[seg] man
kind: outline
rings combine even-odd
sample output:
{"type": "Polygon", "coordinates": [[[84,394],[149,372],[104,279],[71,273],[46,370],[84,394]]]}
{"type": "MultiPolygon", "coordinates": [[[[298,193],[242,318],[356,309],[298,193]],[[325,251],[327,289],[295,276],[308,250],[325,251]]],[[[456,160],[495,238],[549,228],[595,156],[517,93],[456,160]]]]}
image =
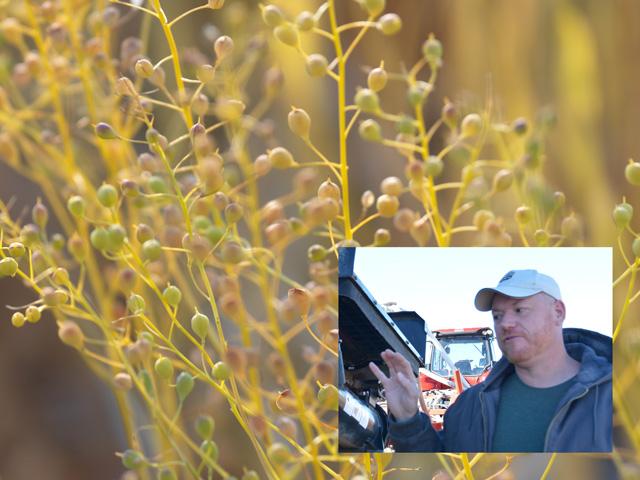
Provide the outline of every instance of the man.
{"type": "Polygon", "coordinates": [[[464,391],[445,413],[443,431],[435,432],[428,417],[417,409],[420,392],[408,362],[400,355],[387,349],[381,355],[389,368],[389,378],[374,364],[370,362],[370,368],[384,387],[390,415],[389,438],[397,451],[502,452],[540,452],[544,451],[575,452],[612,451],[612,345],[609,337],[582,329],[561,329],[566,310],[557,283],[550,277],[533,270],[509,271],[500,281],[497,287],[480,289],[475,298],[475,307],[481,311],[492,311],[495,332],[503,355],[485,381],[464,391]]]}

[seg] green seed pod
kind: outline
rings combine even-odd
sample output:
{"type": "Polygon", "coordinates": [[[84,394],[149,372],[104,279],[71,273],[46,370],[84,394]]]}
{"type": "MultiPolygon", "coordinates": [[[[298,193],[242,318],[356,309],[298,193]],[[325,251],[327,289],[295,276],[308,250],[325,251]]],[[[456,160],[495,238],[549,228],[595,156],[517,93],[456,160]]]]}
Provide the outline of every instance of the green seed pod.
{"type": "Polygon", "coordinates": [[[68,300],[68,295],[65,291],[60,289],[56,290],[50,287],[44,287],[41,294],[44,305],[48,307],[55,307],[62,304],[66,303],[68,300]]]}
{"type": "Polygon", "coordinates": [[[325,56],[317,53],[309,55],[306,60],[305,65],[306,70],[309,75],[313,77],[321,77],[326,75],[328,66],[328,61],[325,56]]]}
{"type": "Polygon", "coordinates": [[[20,238],[23,244],[30,247],[37,243],[40,239],[40,230],[37,225],[33,224],[28,224],[23,226],[20,232],[20,238]]]}
{"type": "Polygon", "coordinates": [[[160,480],[178,480],[178,478],[175,472],[175,471],[168,467],[164,467],[158,471],[157,479],[160,480]]]}
{"type": "Polygon", "coordinates": [[[142,246],[142,254],[143,258],[147,260],[152,261],[158,260],[161,256],[163,251],[162,246],[159,241],[155,239],[151,239],[144,242],[142,246]]]}
{"type": "Polygon", "coordinates": [[[130,470],[138,469],[142,467],[146,464],[146,460],[140,452],[130,449],[123,452],[122,459],[122,463],[124,467],[130,470]]]}
{"type": "Polygon", "coordinates": [[[358,108],[362,111],[366,113],[373,113],[379,111],[379,100],[378,96],[376,92],[370,89],[366,88],[360,88],[357,92],[354,98],[354,102],[358,108]]]}
{"type": "Polygon", "coordinates": [[[51,244],[54,250],[59,251],[60,251],[64,248],[65,244],[65,239],[63,235],[59,233],[56,233],[52,235],[51,240],[51,244]]]}
{"type": "Polygon", "coordinates": [[[393,35],[400,31],[402,27],[402,21],[400,17],[396,14],[392,13],[388,13],[379,18],[377,25],[377,27],[383,34],[388,36],[393,35]]]}
{"type": "Polygon", "coordinates": [[[175,386],[178,397],[181,403],[190,393],[193,389],[195,385],[194,378],[187,372],[181,372],[177,377],[175,386]]]}
{"type": "Polygon", "coordinates": [[[199,336],[201,340],[205,339],[209,330],[210,322],[209,318],[205,315],[201,313],[196,311],[196,313],[192,316],[191,321],[191,327],[194,332],[199,336]]]}
{"type": "Polygon", "coordinates": [[[533,219],[533,213],[530,207],[526,206],[521,206],[516,209],[515,218],[518,224],[523,225],[530,223],[533,219]]]}
{"type": "Polygon", "coordinates": [[[294,47],[299,44],[299,39],[298,32],[295,26],[289,23],[283,23],[274,28],[274,34],[277,39],[286,45],[294,47]]]}
{"type": "Polygon", "coordinates": [[[113,185],[107,184],[102,184],[97,191],[97,199],[101,205],[107,208],[111,208],[115,206],[118,200],[118,193],[116,189],[113,185]]]}
{"type": "Polygon", "coordinates": [[[406,115],[402,115],[400,119],[396,122],[395,127],[397,133],[408,135],[414,135],[416,128],[415,124],[414,119],[406,115]]]}
{"type": "Polygon", "coordinates": [[[360,0],[360,4],[367,12],[370,17],[376,17],[383,12],[385,8],[386,0],[360,0]]]}
{"type": "Polygon", "coordinates": [[[174,368],[172,363],[170,359],[166,357],[159,357],[154,364],[154,369],[156,373],[160,378],[164,380],[168,380],[173,377],[174,372],[174,368]]]}
{"type": "Polygon", "coordinates": [[[310,246],[307,252],[308,259],[312,262],[319,262],[325,259],[328,254],[327,248],[317,244],[313,244],[315,245],[310,246]]]}
{"type": "Polygon", "coordinates": [[[548,233],[548,232],[542,229],[537,229],[534,233],[534,239],[536,243],[537,246],[546,246],[548,243],[550,237],[548,233]]]}
{"type": "Polygon", "coordinates": [[[316,27],[317,23],[314,16],[312,12],[306,11],[302,11],[296,18],[295,22],[297,27],[299,31],[307,32],[312,30],[316,27]]]}
{"type": "Polygon", "coordinates": [[[274,168],[283,169],[289,168],[295,164],[294,158],[288,150],[283,147],[276,147],[268,152],[268,157],[271,163],[274,168]]]}
{"type": "Polygon", "coordinates": [[[443,170],[444,166],[442,161],[439,157],[435,156],[429,156],[426,162],[424,162],[423,169],[425,175],[431,177],[435,178],[439,176],[443,170]]]}
{"type": "Polygon", "coordinates": [[[388,229],[379,228],[375,231],[374,238],[374,245],[378,247],[386,246],[391,240],[391,235],[388,229]]]}
{"type": "Polygon", "coordinates": [[[149,189],[152,193],[159,194],[163,194],[168,193],[169,189],[166,183],[162,177],[157,175],[151,175],[147,180],[147,185],[149,189]]]}
{"type": "Polygon", "coordinates": [[[231,225],[236,223],[244,216],[244,211],[243,207],[239,204],[234,202],[227,205],[224,210],[225,220],[228,225],[231,225]]]}
{"type": "Polygon", "coordinates": [[[71,214],[77,217],[81,217],[84,215],[86,207],[86,203],[84,199],[80,196],[73,196],[69,198],[67,203],[67,207],[71,214]]]}
{"type": "Polygon", "coordinates": [[[58,334],[61,341],[67,345],[80,350],[84,347],[84,335],[81,329],[75,322],[71,321],[64,321],[59,325],[58,334]]]}
{"type": "Polygon", "coordinates": [[[433,65],[437,65],[441,62],[443,54],[443,48],[441,42],[435,38],[432,32],[428,39],[423,43],[422,48],[422,52],[424,57],[429,63],[433,65]]]}
{"type": "Polygon", "coordinates": [[[231,375],[231,368],[224,362],[220,361],[216,362],[212,370],[212,374],[216,379],[221,381],[229,379],[231,375]]]}
{"type": "Polygon", "coordinates": [[[110,140],[119,138],[118,135],[113,128],[109,124],[102,122],[95,125],[95,132],[98,137],[105,140],[110,140]]]}
{"type": "Polygon", "coordinates": [[[397,211],[399,207],[399,201],[397,197],[390,195],[384,194],[379,196],[376,202],[377,212],[383,217],[393,217],[397,211]]]}
{"type": "Polygon", "coordinates": [[[204,456],[208,458],[213,462],[217,462],[219,454],[219,450],[216,443],[211,440],[207,439],[202,442],[200,446],[200,450],[202,451],[204,456]]]}
{"type": "Polygon", "coordinates": [[[381,128],[378,122],[372,119],[368,119],[360,123],[358,130],[361,137],[365,140],[373,142],[381,142],[383,139],[382,135],[381,128]]]}
{"type": "Polygon", "coordinates": [[[505,191],[510,188],[513,182],[513,172],[508,169],[501,169],[495,174],[493,181],[493,190],[496,192],[501,192],[505,191]]]}
{"type": "Polygon", "coordinates": [[[215,69],[212,65],[206,64],[198,66],[196,72],[196,76],[200,82],[205,84],[209,83],[213,81],[215,77],[215,69]]]}
{"type": "Polygon", "coordinates": [[[18,328],[22,327],[25,323],[26,322],[26,318],[24,314],[20,312],[16,312],[12,315],[11,320],[11,322],[14,327],[18,328]]]}
{"type": "Polygon", "coordinates": [[[174,308],[178,306],[182,298],[182,294],[179,288],[173,285],[170,285],[164,289],[162,296],[165,302],[174,308]]]}
{"type": "Polygon", "coordinates": [[[132,314],[137,315],[144,313],[146,305],[144,298],[138,294],[132,293],[127,301],[127,308],[132,314]]]}
{"type": "Polygon", "coordinates": [[[278,26],[284,22],[284,16],[281,11],[277,6],[273,5],[267,5],[262,8],[262,16],[263,20],[269,27],[274,28],[278,26]]]}
{"type": "Polygon", "coordinates": [[[9,276],[12,277],[16,274],[19,268],[18,264],[14,258],[10,257],[7,257],[0,260],[0,278],[9,276]]]}
{"type": "Polygon", "coordinates": [[[290,452],[285,445],[279,442],[273,442],[267,449],[267,456],[272,463],[279,465],[281,465],[289,461],[291,457],[291,453],[290,452]]]}
{"type": "Polygon", "coordinates": [[[199,415],[195,422],[195,429],[198,434],[202,439],[206,440],[211,438],[213,434],[215,426],[215,421],[211,416],[207,415],[199,415]]]}
{"type": "Polygon", "coordinates": [[[208,240],[212,245],[216,245],[222,238],[225,232],[224,228],[212,225],[203,232],[203,234],[208,240]]]}
{"type": "Polygon", "coordinates": [[[36,323],[40,320],[41,316],[41,312],[39,308],[35,306],[32,305],[28,307],[27,308],[25,312],[26,318],[30,323],[36,323]]]}
{"type": "Polygon", "coordinates": [[[424,102],[428,95],[433,89],[433,85],[427,82],[423,81],[417,81],[412,85],[410,86],[407,92],[407,99],[410,105],[414,108],[420,106],[424,102]]]}
{"type": "Polygon", "coordinates": [[[632,244],[632,250],[635,256],[636,257],[640,257],[640,238],[635,238],[632,244]]]}
{"type": "Polygon", "coordinates": [[[629,160],[628,164],[625,168],[625,176],[628,182],[632,185],[636,186],[640,186],[640,163],[629,160]]]}
{"type": "MultiPolygon", "coordinates": [[[[149,396],[153,396],[154,394],[153,381],[150,374],[149,373],[146,369],[141,369],[138,374],[138,375],[144,386],[149,396]]],[[[145,361],[147,360],[142,360],[145,361]]]]}
{"type": "Polygon", "coordinates": [[[26,251],[25,247],[22,243],[18,242],[13,242],[8,246],[10,256],[14,257],[15,258],[19,258],[25,255],[26,251]]]}
{"type": "Polygon", "coordinates": [[[483,122],[482,117],[476,113],[472,113],[465,116],[462,121],[461,128],[461,133],[464,138],[475,136],[479,134],[481,130],[483,122]]]}
{"type": "Polygon", "coordinates": [[[32,218],[35,224],[38,225],[41,230],[44,230],[48,221],[49,217],[49,213],[47,208],[39,199],[36,205],[32,209],[32,218]]]}
{"type": "Polygon", "coordinates": [[[126,233],[125,228],[118,224],[111,224],[107,229],[107,249],[112,252],[117,252],[123,247],[124,241],[126,237],[126,233]]]}
{"type": "Polygon", "coordinates": [[[308,139],[309,137],[311,123],[311,119],[305,110],[293,107],[292,108],[288,115],[288,125],[291,131],[296,135],[304,139],[308,139]]]}
{"type": "Polygon", "coordinates": [[[625,202],[616,206],[613,211],[613,217],[615,225],[618,229],[622,229],[626,228],[629,224],[633,216],[633,206],[625,202]]]}

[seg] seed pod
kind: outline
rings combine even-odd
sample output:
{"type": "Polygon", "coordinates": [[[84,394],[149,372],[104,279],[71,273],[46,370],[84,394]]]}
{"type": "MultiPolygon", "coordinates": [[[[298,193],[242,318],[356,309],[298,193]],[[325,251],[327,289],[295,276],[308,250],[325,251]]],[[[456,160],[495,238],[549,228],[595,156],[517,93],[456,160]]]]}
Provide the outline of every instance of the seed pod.
{"type": "Polygon", "coordinates": [[[396,14],[392,13],[388,13],[379,18],[377,23],[377,27],[383,34],[388,36],[393,35],[400,31],[402,27],[402,21],[400,17],[396,14]]]}
{"type": "Polygon", "coordinates": [[[505,191],[510,188],[513,182],[513,172],[508,169],[501,169],[495,174],[493,181],[493,190],[496,192],[501,192],[505,191]]]}
{"type": "Polygon", "coordinates": [[[118,194],[116,189],[113,185],[107,184],[103,184],[98,188],[97,193],[97,199],[101,205],[107,208],[111,208],[115,206],[117,202],[118,198],[118,194]]]}
{"type": "Polygon", "coordinates": [[[235,224],[243,217],[244,211],[241,205],[235,202],[227,205],[224,210],[225,220],[228,225],[235,224]]]}
{"type": "Polygon", "coordinates": [[[173,377],[174,372],[174,368],[172,363],[170,359],[166,357],[159,357],[154,364],[154,369],[157,375],[163,380],[167,380],[173,377]]]}
{"type": "Polygon", "coordinates": [[[397,211],[399,207],[399,201],[397,197],[390,195],[384,194],[379,196],[376,202],[377,211],[381,216],[386,217],[390,217],[394,216],[397,211]]]}
{"type": "MultiPolygon", "coordinates": [[[[178,478],[175,472],[175,471],[168,467],[164,467],[158,471],[158,480],[178,480],[178,478]]],[[[209,0],[209,4],[216,2],[219,3],[225,1],[223,0],[209,0]]],[[[210,8],[214,8],[216,7],[212,7],[210,8]]]]}
{"type": "Polygon", "coordinates": [[[104,122],[100,122],[95,125],[95,132],[98,137],[102,139],[109,140],[119,138],[117,134],[113,128],[108,124],[104,122]]]}
{"type": "Polygon", "coordinates": [[[409,231],[415,219],[415,212],[408,208],[402,208],[397,211],[393,218],[393,222],[394,226],[398,231],[405,232],[409,231]]]}
{"type": "Polygon", "coordinates": [[[521,206],[516,209],[515,218],[518,224],[523,225],[530,223],[533,219],[533,213],[530,207],[526,206],[521,206]]]}
{"type": "Polygon", "coordinates": [[[0,260],[0,278],[9,276],[12,277],[16,274],[19,268],[18,264],[14,258],[10,257],[7,257],[0,260]]]}
{"type": "Polygon", "coordinates": [[[299,31],[307,32],[313,30],[316,26],[316,21],[314,16],[312,12],[306,11],[302,11],[296,18],[295,23],[299,31]]]}
{"type": "Polygon", "coordinates": [[[60,289],[56,290],[50,287],[44,287],[42,290],[42,297],[44,305],[48,307],[55,307],[62,304],[66,303],[68,300],[68,296],[65,291],[60,289]]]}
{"type": "Polygon", "coordinates": [[[289,151],[283,147],[276,147],[268,152],[268,156],[271,164],[274,168],[283,169],[289,168],[295,164],[293,157],[289,151]]]}
{"type": "Polygon", "coordinates": [[[462,121],[461,128],[461,133],[463,138],[475,136],[479,134],[481,130],[483,122],[481,116],[476,113],[472,113],[465,116],[462,121]]]}
{"type": "Polygon", "coordinates": [[[70,321],[64,321],[59,325],[58,334],[59,338],[63,343],[79,350],[83,349],[84,343],[84,336],[82,331],[78,325],[74,322],[70,321]]]}
{"type": "Polygon", "coordinates": [[[626,228],[629,224],[632,218],[633,214],[633,206],[625,202],[616,206],[613,211],[613,217],[615,225],[618,229],[622,229],[626,228]]]}
{"type": "Polygon", "coordinates": [[[210,439],[213,434],[215,426],[215,421],[211,416],[207,415],[199,415],[195,422],[195,429],[199,436],[203,439],[210,439]]]}
{"type": "Polygon", "coordinates": [[[483,231],[486,224],[489,220],[494,220],[495,217],[492,211],[488,210],[478,210],[474,215],[473,220],[473,224],[479,231],[483,231]]]}
{"type": "Polygon", "coordinates": [[[211,440],[205,440],[200,444],[200,449],[203,453],[203,455],[212,461],[217,462],[219,454],[219,451],[216,443],[211,440]]]}
{"type": "Polygon", "coordinates": [[[131,389],[133,384],[131,377],[128,373],[122,372],[118,372],[114,377],[114,383],[119,389],[127,391],[131,389]]]}
{"type": "Polygon", "coordinates": [[[209,330],[210,322],[209,318],[205,315],[201,313],[196,310],[196,313],[192,316],[191,321],[191,327],[194,332],[199,336],[201,340],[205,339],[209,330]]]}
{"type": "Polygon", "coordinates": [[[176,380],[175,388],[180,402],[184,401],[185,398],[190,394],[193,389],[195,385],[194,378],[187,372],[181,372],[178,376],[176,380]]]}
{"type": "Polygon", "coordinates": [[[329,410],[337,410],[338,406],[338,391],[334,384],[325,384],[319,389],[317,397],[320,404],[325,408],[329,410]]]}
{"type": "Polygon", "coordinates": [[[153,74],[153,64],[146,58],[142,58],[137,60],[134,68],[137,76],[144,79],[150,78],[153,74]]]}
{"type": "Polygon", "coordinates": [[[378,96],[376,92],[368,88],[360,88],[357,92],[354,98],[354,102],[358,108],[364,112],[369,113],[373,113],[379,111],[379,100],[378,96]]]}
{"type": "Polygon", "coordinates": [[[133,293],[129,297],[127,301],[127,308],[132,314],[137,315],[144,313],[146,305],[146,303],[143,297],[137,294],[133,293]]]}
{"type": "Polygon", "coordinates": [[[225,0],[208,0],[208,7],[212,9],[220,9],[224,6],[225,0]]]}
{"type": "Polygon", "coordinates": [[[274,28],[274,34],[277,39],[286,45],[294,47],[299,44],[299,39],[298,32],[295,26],[289,23],[283,23],[274,28]]]}
{"type": "Polygon", "coordinates": [[[628,164],[625,168],[625,176],[628,182],[632,185],[636,186],[640,186],[640,163],[634,161],[630,159],[628,164]]]}
{"type": "Polygon", "coordinates": [[[333,183],[329,177],[319,187],[317,193],[318,198],[329,198],[338,201],[340,200],[340,190],[337,184],[333,183]]]}
{"type": "Polygon", "coordinates": [[[427,218],[421,218],[414,221],[409,231],[410,235],[419,246],[423,247],[427,245],[431,236],[431,228],[429,222],[427,218]]]}
{"type": "Polygon", "coordinates": [[[279,442],[273,442],[267,449],[267,456],[271,462],[277,465],[282,465],[289,461],[291,457],[291,453],[290,452],[285,445],[279,442]]]}
{"type": "Polygon", "coordinates": [[[635,238],[633,242],[632,243],[632,250],[635,256],[636,257],[640,257],[640,238],[635,238]]]}
{"type": "Polygon", "coordinates": [[[224,362],[220,361],[215,363],[212,372],[213,376],[218,380],[223,381],[229,379],[231,375],[231,370],[229,366],[224,362]]]}
{"type": "Polygon", "coordinates": [[[41,312],[39,308],[35,306],[32,305],[28,307],[27,308],[25,312],[26,319],[31,323],[36,323],[40,320],[41,316],[41,312]]]}
{"type": "Polygon", "coordinates": [[[311,124],[311,120],[309,116],[305,110],[293,107],[292,108],[288,115],[288,125],[291,131],[296,135],[306,140],[309,138],[310,128],[311,124]]]}
{"type": "Polygon", "coordinates": [[[67,205],[68,210],[76,217],[81,217],[84,215],[86,207],[86,203],[84,199],[80,196],[75,195],[69,198],[67,205]]]}
{"type": "Polygon", "coordinates": [[[397,196],[401,195],[404,189],[402,182],[399,178],[394,176],[384,178],[380,185],[382,193],[390,195],[397,196]]]}
{"type": "Polygon", "coordinates": [[[15,258],[19,258],[25,255],[26,251],[25,247],[22,243],[18,242],[13,242],[9,245],[8,249],[10,256],[14,257],[15,258]]]}
{"type": "Polygon", "coordinates": [[[169,286],[165,288],[162,295],[165,302],[174,308],[177,307],[181,300],[182,294],[179,288],[170,284],[169,286]]]}
{"type": "Polygon", "coordinates": [[[528,128],[528,124],[526,119],[521,117],[513,121],[513,122],[511,127],[513,132],[520,136],[522,136],[527,132],[528,128]]]}
{"type": "Polygon", "coordinates": [[[26,322],[26,318],[24,314],[20,312],[16,312],[12,315],[11,320],[11,322],[14,327],[18,328],[22,327],[25,323],[26,322]]]}
{"type": "Polygon", "coordinates": [[[142,246],[142,254],[143,258],[147,260],[152,261],[158,260],[161,256],[163,251],[162,246],[159,241],[155,239],[151,239],[144,242],[142,246]]]}
{"type": "Polygon", "coordinates": [[[442,161],[439,157],[435,156],[429,156],[423,167],[424,169],[424,175],[435,178],[439,176],[442,171],[444,166],[442,161]]]}
{"type": "Polygon", "coordinates": [[[534,233],[534,239],[536,243],[537,246],[546,246],[548,243],[550,237],[549,235],[545,230],[541,229],[537,229],[534,233]]]}
{"type": "Polygon", "coordinates": [[[296,288],[292,288],[288,290],[288,300],[294,305],[301,316],[307,316],[310,308],[310,295],[308,291],[304,289],[296,288]]]}
{"type": "Polygon", "coordinates": [[[431,33],[428,39],[423,43],[422,48],[422,52],[425,59],[432,65],[439,65],[441,62],[443,54],[443,49],[442,45],[440,41],[436,39],[433,33],[431,33]]]}
{"type": "Polygon", "coordinates": [[[233,40],[228,36],[222,36],[215,40],[214,46],[214,50],[216,54],[218,63],[228,56],[232,52],[234,45],[233,40]]]}
{"type": "Polygon", "coordinates": [[[378,122],[372,119],[368,119],[360,123],[358,131],[361,137],[365,140],[373,142],[381,142],[383,138],[382,135],[381,128],[378,122]]]}
{"type": "Polygon", "coordinates": [[[269,27],[274,28],[280,25],[284,20],[284,16],[281,11],[277,6],[273,5],[267,5],[262,8],[262,16],[263,20],[269,27]]]}
{"type": "Polygon", "coordinates": [[[125,228],[118,224],[111,224],[107,229],[107,249],[112,252],[117,252],[123,247],[124,241],[126,237],[126,233],[125,228]]]}
{"type": "Polygon", "coordinates": [[[123,452],[122,459],[122,463],[124,467],[131,470],[138,469],[142,467],[146,464],[146,460],[140,452],[130,449],[123,452]]]}
{"type": "Polygon", "coordinates": [[[561,232],[567,241],[571,242],[575,242],[581,235],[581,226],[579,221],[573,213],[562,220],[561,225],[561,232]]]}
{"type": "Polygon", "coordinates": [[[375,230],[374,237],[374,242],[373,242],[376,247],[381,247],[387,245],[391,240],[391,235],[389,230],[382,228],[375,230]]]}
{"type": "Polygon", "coordinates": [[[321,77],[326,75],[328,66],[328,61],[325,56],[315,53],[311,54],[306,58],[305,67],[308,74],[313,77],[321,77]]]}
{"type": "Polygon", "coordinates": [[[368,87],[374,92],[378,92],[384,89],[387,83],[388,77],[386,70],[382,67],[378,67],[371,70],[368,75],[367,80],[368,87]]]}
{"type": "Polygon", "coordinates": [[[41,230],[44,230],[48,221],[49,215],[47,207],[39,200],[36,204],[32,209],[32,218],[35,224],[38,225],[41,230]]]}
{"type": "Polygon", "coordinates": [[[244,248],[236,242],[228,241],[222,246],[221,253],[221,257],[224,262],[232,264],[237,264],[244,260],[245,256],[244,248]]]}

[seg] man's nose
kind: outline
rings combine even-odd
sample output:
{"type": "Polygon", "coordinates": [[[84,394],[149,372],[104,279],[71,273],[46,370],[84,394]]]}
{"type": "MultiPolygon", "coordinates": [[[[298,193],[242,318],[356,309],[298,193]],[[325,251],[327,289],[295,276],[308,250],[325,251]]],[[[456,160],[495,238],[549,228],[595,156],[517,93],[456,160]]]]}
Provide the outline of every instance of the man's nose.
{"type": "Polygon", "coordinates": [[[503,328],[507,329],[511,328],[516,325],[516,320],[515,315],[510,312],[505,312],[502,316],[500,320],[500,326],[503,328]]]}

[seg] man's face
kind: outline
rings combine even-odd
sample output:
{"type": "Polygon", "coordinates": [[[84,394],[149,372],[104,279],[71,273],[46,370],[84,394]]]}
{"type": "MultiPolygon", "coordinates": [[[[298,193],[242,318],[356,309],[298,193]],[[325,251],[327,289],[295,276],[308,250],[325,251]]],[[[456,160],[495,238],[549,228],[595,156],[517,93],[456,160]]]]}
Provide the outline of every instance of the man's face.
{"type": "Polygon", "coordinates": [[[564,317],[564,307],[562,303],[543,293],[540,293],[529,297],[521,298],[512,298],[497,293],[492,304],[492,313],[499,346],[501,350],[510,362],[518,365],[527,366],[557,346],[557,331],[561,328],[564,317]]]}

